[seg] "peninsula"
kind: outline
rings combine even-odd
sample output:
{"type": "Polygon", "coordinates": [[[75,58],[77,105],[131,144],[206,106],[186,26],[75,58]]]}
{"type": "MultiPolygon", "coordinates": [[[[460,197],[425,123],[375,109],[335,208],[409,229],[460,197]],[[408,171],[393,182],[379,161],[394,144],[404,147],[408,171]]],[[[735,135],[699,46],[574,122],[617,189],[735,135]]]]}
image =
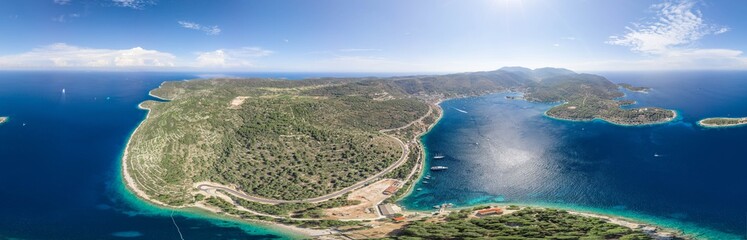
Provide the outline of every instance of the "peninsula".
{"type": "Polygon", "coordinates": [[[635,86],[632,85],[627,83],[620,83],[619,86],[626,89],[630,91],[646,93],[651,89],[647,87],[635,86]]]}
{"type": "Polygon", "coordinates": [[[747,117],[739,118],[732,118],[719,117],[715,118],[708,118],[697,121],[700,126],[713,128],[724,127],[731,127],[747,125],[747,117]]]}
{"type": "MultiPolygon", "coordinates": [[[[149,94],[166,101],[145,101],[139,106],[149,111],[146,118],[133,133],[126,147],[122,162],[123,177],[127,187],[139,197],[153,203],[172,208],[198,208],[242,219],[271,222],[317,230],[304,233],[308,235],[330,234],[329,228],[350,236],[358,234],[364,238],[389,236],[408,222],[424,220],[425,214],[403,211],[394,203],[409,192],[424,165],[424,150],[418,138],[440,119],[442,111],[438,104],[443,99],[474,96],[507,91],[522,92],[528,101],[565,103],[551,109],[547,114],[557,118],[581,120],[597,117],[611,122],[635,125],[663,122],[675,118],[672,111],[656,108],[619,109],[626,102],[615,100],[623,95],[615,84],[601,76],[576,73],[566,69],[544,68],[534,70],[516,67],[484,72],[378,78],[319,78],[293,81],[261,78],[239,79],[214,79],[165,82],[149,94]],[[369,221],[396,218],[397,223],[378,223],[377,233],[366,232],[372,228],[369,221]]],[[[608,235],[614,238],[641,233],[638,229],[608,235]]],[[[550,212],[552,216],[567,219],[565,213],[550,212]]],[[[602,236],[595,232],[588,232],[578,236],[602,236]]],[[[528,217],[545,213],[532,211],[526,212],[528,217]]],[[[443,217],[453,211],[442,207],[443,217]]],[[[558,236],[565,230],[552,233],[558,236]]]]}

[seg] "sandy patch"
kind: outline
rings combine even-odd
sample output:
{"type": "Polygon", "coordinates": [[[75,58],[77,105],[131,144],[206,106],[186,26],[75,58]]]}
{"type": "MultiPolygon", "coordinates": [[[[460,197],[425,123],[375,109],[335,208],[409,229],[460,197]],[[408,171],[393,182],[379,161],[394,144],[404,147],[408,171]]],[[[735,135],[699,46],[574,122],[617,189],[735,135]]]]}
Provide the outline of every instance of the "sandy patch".
{"type": "Polygon", "coordinates": [[[328,219],[369,219],[384,218],[379,215],[376,206],[387,198],[391,196],[383,194],[384,190],[394,183],[398,183],[400,181],[393,179],[384,179],[364,187],[351,192],[348,196],[347,200],[356,200],[360,201],[360,204],[349,206],[325,210],[325,214],[328,219]]]}
{"type": "Polygon", "coordinates": [[[229,109],[238,109],[243,104],[245,100],[249,98],[250,97],[244,96],[238,96],[234,98],[230,103],[229,109]]]}

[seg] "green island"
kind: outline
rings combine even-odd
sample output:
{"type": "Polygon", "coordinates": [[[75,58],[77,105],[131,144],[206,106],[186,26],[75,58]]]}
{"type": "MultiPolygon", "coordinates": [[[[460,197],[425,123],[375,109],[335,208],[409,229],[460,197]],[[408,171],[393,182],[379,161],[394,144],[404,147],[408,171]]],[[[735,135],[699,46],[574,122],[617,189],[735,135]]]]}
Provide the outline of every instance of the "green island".
{"type": "Polygon", "coordinates": [[[0,124],[2,124],[8,121],[9,118],[7,117],[0,117],[0,124]]]}
{"type": "Polygon", "coordinates": [[[747,125],[747,117],[739,118],[732,118],[719,117],[715,118],[709,118],[703,119],[699,121],[698,122],[699,125],[705,127],[717,128],[720,127],[731,127],[747,125]]]}
{"type": "MultiPolygon", "coordinates": [[[[394,203],[410,192],[424,165],[424,150],[418,138],[440,119],[442,111],[438,104],[445,99],[476,96],[507,91],[523,93],[525,100],[539,102],[564,102],[546,112],[549,117],[580,121],[598,118],[617,124],[638,125],[666,122],[675,118],[673,111],[653,107],[621,109],[632,102],[618,99],[623,96],[617,85],[600,76],[576,73],[567,69],[506,67],[494,71],[381,78],[319,78],[293,81],[261,78],[234,79],[228,78],[165,82],[149,93],[162,100],[149,100],[140,104],[140,108],[148,110],[148,115],[134,131],[126,147],[122,162],[122,175],[128,189],[144,200],[169,208],[196,208],[239,219],[278,223],[309,236],[340,234],[353,238],[409,237],[402,230],[432,216],[423,212],[403,211],[394,203]]],[[[529,228],[521,233],[502,228],[475,229],[474,234],[484,233],[483,237],[502,236],[538,237],[530,229],[547,226],[539,224],[550,216],[571,223],[578,221],[579,228],[551,228],[543,237],[566,236],[638,236],[637,225],[611,235],[600,235],[617,228],[594,223],[600,216],[581,218],[571,217],[564,212],[527,210],[514,217],[508,210],[499,219],[522,218],[529,228]]],[[[435,213],[446,219],[456,211],[444,207],[435,213]]],[[[454,227],[448,224],[435,224],[427,228],[454,227]]]]}
{"type": "Polygon", "coordinates": [[[452,212],[443,218],[427,218],[416,221],[403,228],[401,234],[393,239],[471,239],[476,238],[505,239],[606,239],[633,240],[654,239],[641,231],[611,223],[602,219],[577,215],[562,210],[546,209],[524,208],[505,215],[480,217],[472,215],[478,208],[473,209],[466,209],[452,212]]]}

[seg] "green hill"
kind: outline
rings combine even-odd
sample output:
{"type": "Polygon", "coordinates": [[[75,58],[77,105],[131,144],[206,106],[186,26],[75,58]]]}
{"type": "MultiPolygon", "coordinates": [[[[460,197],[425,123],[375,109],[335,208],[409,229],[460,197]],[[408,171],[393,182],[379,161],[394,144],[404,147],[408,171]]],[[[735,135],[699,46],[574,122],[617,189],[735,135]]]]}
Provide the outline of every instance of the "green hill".
{"type": "Polygon", "coordinates": [[[502,91],[522,91],[527,100],[543,102],[567,102],[546,112],[553,117],[575,120],[604,119],[615,123],[644,124],[664,121],[671,117],[666,110],[657,108],[621,109],[623,103],[615,99],[622,95],[617,86],[601,76],[574,73],[569,70],[548,68],[535,70],[509,68],[495,71],[439,75],[380,78],[325,78],[293,81],[266,79],[218,79],[166,82],[151,93],[170,101],[146,101],[141,106],[150,109],[149,116],[133,135],[127,151],[127,170],[135,186],[149,196],[167,204],[180,205],[193,202],[194,183],[208,181],[233,186],[249,194],[272,199],[295,200],[316,197],[342,189],[383,170],[402,157],[402,147],[397,139],[406,142],[423,129],[414,127],[403,129],[389,136],[379,130],[398,128],[421,118],[434,119],[437,111],[429,111],[430,103],[446,98],[478,95],[502,91]]]}

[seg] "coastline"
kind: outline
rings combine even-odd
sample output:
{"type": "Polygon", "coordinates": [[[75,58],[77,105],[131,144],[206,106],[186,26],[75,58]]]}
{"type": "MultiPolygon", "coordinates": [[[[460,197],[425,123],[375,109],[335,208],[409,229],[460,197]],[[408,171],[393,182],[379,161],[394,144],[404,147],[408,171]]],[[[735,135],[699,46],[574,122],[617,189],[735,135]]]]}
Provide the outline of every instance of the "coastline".
{"type": "Polygon", "coordinates": [[[150,109],[142,106],[146,101],[139,103],[137,108],[147,111],[146,116],[138,125],[135,129],[130,135],[126,144],[121,160],[121,174],[126,187],[130,192],[134,193],[137,197],[159,206],[174,209],[179,207],[170,206],[164,203],[157,200],[151,198],[143,191],[137,187],[137,183],[136,185],[133,177],[129,174],[127,160],[129,148],[133,137],[137,132],[143,124],[143,123],[149,119],[150,115],[150,109]]]}
{"type": "MultiPolygon", "coordinates": [[[[453,208],[453,210],[466,209],[486,205],[497,205],[503,207],[510,205],[514,205],[526,207],[548,208],[565,210],[572,214],[603,219],[619,225],[633,229],[639,229],[643,227],[652,227],[658,230],[654,234],[663,233],[656,236],[675,236],[687,239],[693,239],[693,237],[684,233],[683,229],[672,227],[664,227],[652,222],[641,219],[636,219],[613,214],[606,214],[600,211],[570,209],[566,207],[537,204],[532,204],[516,203],[508,204],[504,202],[495,202],[493,203],[483,203],[453,208]]],[[[424,157],[419,171],[416,178],[409,179],[412,183],[407,192],[394,201],[399,205],[399,202],[412,194],[415,187],[415,182],[420,181],[424,175],[425,171],[428,152],[423,139],[440,121],[445,114],[441,105],[443,102],[455,99],[475,97],[480,97],[485,95],[475,96],[454,98],[440,99],[434,104],[442,111],[440,117],[423,133],[418,138],[418,143],[423,150],[422,156],[424,157]]],[[[590,122],[596,120],[603,121],[615,125],[626,127],[633,127],[662,124],[672,122],[680,117],[676,110],[669,110],[673,112],[674,116],[666,121],[657,123],[642,125],[623,125],[614,123],[601,119],[594,119],[586,121],[561,119],[548,116],[545,111],[543,115],[550,118],[562,121],[581,122],[590,122]]],[[[408,210],[406,212],[430,214],[433,211],[423,210],[408,210]]]]}
{"type": "MultiPolygon", "coordinates": [[[[472,209],[476,207],[489,206],[497,207],[505,209],[511,206],[515,206],[523,208],[528,208],[551,209],[562,210],[574,215],[602,219],[608,222],[632,229],[637,230],[642,230],[650,232],[653,236],[660,237],[663,239],[669,239],[666,237],[677,237],[687,239],[694,239],[698,236],[692,236],[687,234],[682,230],[675,228],[662,226],[657,224],[651,223],[647,221],[623,216],[584,209],[574,209],[566,207],[540,204],[514,203],[498,202],[500,203],[482,203],[473,205],[450,208],[453,211],[457,211],[465,209],[472,209]]],[[[430,214],[434,211],[416,210],[407,210],[410,212],[425,214],[430,214]]]]}
{"type": "Polygon", "coordinates": [[[549,109],[543,113],[543,116],[554,120],[572,122],[583,122],[587,123],[589,122],[600,121],[617,126],[624,127],[644,127],[663,124],[670,123],[680,118],[680,115],[677,110],[667,109],[672,112],[673,116],[663,121],[643,124],[626,124],[616,123],[603,118],[596,117],[592,119],[587,120],[565,119],[566,118],[553,117],[546,113],[551,109],[549,109]]]}
{"type": "MultiPolygon", "coordinates": [[[[228,215],[222,214],[216,209],[206,206],[196,205],[180,207],[173,207],[149,197],[141,190],[137,188],[137,184],[127,171],[127,152],[133,136],[139,129],[149,118],[151,109],[143,106],[147,101],[137,104],[139,108],[147,111],[146,116],[137,126],[128,139],[121,161],[121,173],[123,185],[128,192],[133,193],[134,197],[142,202],[152,204],[163,210],[175,210],[211,219],[225,220],[240,225],[277,230],[290,235],[309,237],[313,237],[320,236],[313,233],[320,230],[308,229],[272,222],[257,220],[251,220],[241,219],[228,215]]],[[[417,142],[422,150],[419,168],[414,175],[417,177],[410,177],[408,182],[409,188],[393,202],[397,203],[414,192],[416,182],[423,177],[425,172],[428,152],[423,139],[441,121],[445,114],[441,103],[455,99],[477,97],[481,96],[466,96],[462,97],[439,99],[434,103],[428,103],[435,106],[439,110],[439,114],[432,124],[427,127],[427,130],[421,133],[416,136],[417,142]]],[[[548,206],[544,206],[540,204],[515,204],[522,206],[531,207],[561,209],[573,214],[598,218],[606,219],[611,222],[619,225],[631,228],[641,225],[651,226],[669,233],[675,234],[675,236],[684,236],[681,230],[677,230],[673,231],[669,228],[665,228],[642,220],[632,219],[616,215],[592,211],[587,211],[569,210],[562,207],[548,206]]],[[[646,124],[647,125],[661,124],[673,121],[679,116],[675,110],[671,110],[675,114],[672,118],[660,123],[646,124]]],[[[429,213],[431,211],[406,210],[406,212],[429,213]]],[[[148,95],[165,101],[170,100],[153,95],[151,90],[148,95]]],[[[600,119],[601,120],[615,125],[626,126],[642,126],[640,125],[625,125],[617,124],[600,119]]],[[[470,208],[484,204],[466,206],[455,209],[470,208]]],[[[583,121],[559,119],[565,121],[588,122],[596,120],[583,121]]],[[[502,206],[508,204],[504,203],[494,203],[502,206]]],[[[544,115],[554,119],[553,117],[547,116],[545,111],[544,115]]]]}
{"type": "Polygon", "coordinates": [[[747,126],[747,117],[739,118],[734,118],[718,117],[714,117],[712,118],[708,118],[702,119],[696,122],[699,126],[706,128],[716,129],[721,128],[729,128],[747,126]],[[733,119],[742,121],[742,120],[746,121],[744,123],[728,124],[723,125],[719,125],[704,123],[703,122],[712,119],[733,119]]]}
{"type": "Polygon", "coordinates": [[[416,141],[421,150],[420,156],[419,169],[415,170],[415,177],[411,177],[405,184],[409,184],[409,185],[406,191],[396,199],[392,199],[395,204],[408,196],[414,192],[415,188],[415,183],[421,180],[425,171],[426,167],[427,155],[427,149],[422,139],[426,135],[438,124],[443,117],[444,113],[443,109],[440,105],[443,101],[447,101],[452,99],[439,99],[434,103],[431,104],[438,109],[438,116],[431,125],[427,126],[427,130],[419,134],[415,137],[416,141]]]}
{"type": "MultiPolygon", "coordinates": [[[[258,221],[260,220],[253,221],[240,219],[227,215],[221,215],[219,210],[209,208],[197,205],[177,207],[165,204],[148,196],[145,192],[138,188],[136,183],[128,171],[127,161],[128,151],[133,137],[141,127],[150,117],[151,109],[143,106],[143,104],[150,100],[146,100],[138,104],[138,108],[146,111],[146,116],[132,132],[129,136],[123,152],[120,159],[120,182],[128,193],[132,194],[135,198],[129,200],[139,200],[139,203],[144,203],[151,207],[154,207],[160,210],[169,210],[173,211],[177,210],[183,213],[191,213],[198,217],[206,217],[209,219],[218,219],[248,226],[266,228],[278,231],[284,234],[295,236],[315,236],[314,229],[308,229],[272,222],[258,221]]],[[[149,91],[148,95],[163,101],[170,101],[171,99],[164,98],[153,94],[153,90],[149,91]]]]}

